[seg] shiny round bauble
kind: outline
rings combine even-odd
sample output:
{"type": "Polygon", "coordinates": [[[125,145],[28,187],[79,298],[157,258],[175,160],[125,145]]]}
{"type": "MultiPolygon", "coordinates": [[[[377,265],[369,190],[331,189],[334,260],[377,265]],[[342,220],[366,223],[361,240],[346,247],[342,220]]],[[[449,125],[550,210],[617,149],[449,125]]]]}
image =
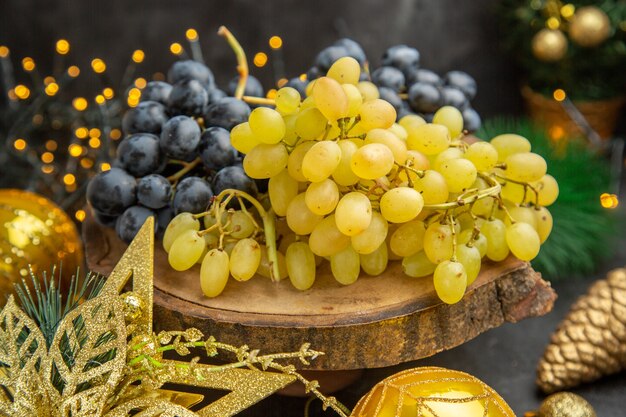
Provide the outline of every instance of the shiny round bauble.
{"type": "Polygon", "coordinates": [[[543,61],[550,62],[554,62],[563,58],[567,52],[568,42],[564,34],[559,30],[543,29],[536,33],[532,40],[532,51],[535,57],[543,61]]]}
{"type": "Polygon", "coordinates": [[[582,397],[573,393],[567,392],[559,392],[561,393],[552,394],[543,401],[538,412],[539,417],[596,417],[595,409],[582,397]]]}
{"type": "Polygon", "coordinates": [[[122,301],[124,305],[124,316],[127,323],[132,323],[138,320],[143,315],[146,310],[146,305],[142,298],[135,293],[131,291],[132,292],[127,292],[121,295],[122,301]]]}
{"type": "Polygon", "coordinates": [[[63,276],[68,278],[75,274],[78,267],[82,264],[83,256],[81,240],[74,223],[64,211],[45,197],[26,191],[14,189],[0,189],[0,293],[7,294],[12,292],[14,283],[18,282],[29,274],[29,264],[34,273],[52,270],[53,265],[60,268],[63,276]]]}
{"type": "Polygon", "coordinates": [[[515,417],[514,413],[504,400],[491,388],[478,379],[464,372],[435,367],[421,367],[403,371],[389,377],[375,385],[357,404],[350,417],[460,417],[515,417]]]}
{"type": "Polygon", "coordinates": [[[610,21],[606,13],[597,7],[593,6],[581,7],[576,11],[569,24],[569,37],[578,45],[589,48],[597,46],[603,42],[609,37],[611,29],[610,21]]]}

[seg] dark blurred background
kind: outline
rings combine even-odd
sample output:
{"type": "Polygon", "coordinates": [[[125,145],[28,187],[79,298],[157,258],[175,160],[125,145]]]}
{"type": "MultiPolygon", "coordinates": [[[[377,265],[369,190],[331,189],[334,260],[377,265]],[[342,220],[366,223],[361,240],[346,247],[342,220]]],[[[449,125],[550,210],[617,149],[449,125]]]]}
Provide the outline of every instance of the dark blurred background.
{"type": "MultiPolygon", "coordinates": [[[[516,71],[499,48],[498,26],[494,14],[496,0],[476,0],[460,2],[455,0],[358,0],[309,1],[283,0],[264,1],[244,0],[217,1],[113,0],[100,1],[86,0],[1,0],[0,5],[0,43],[9,47],[16,65],[25,56],[33,57],[44,75],[52,69],[55,41],[60,38],[68,39],[72,49],[66,60],[86,70],[92,57],[101,57],[107,64],[107,71],[113,80],[119,80],[134,50],[141,49],[146,52],[146,57],[137,74],[147,77],[158,71],[165,72],[176,58],[168,51],[171,42],[179,42],[186,47],[185,30],[191,27],[198,31],[205,59],[215,74],[220,87],[235,75],[235,57],[224,40],[215,34],[219,26],[226,25],[238,38],[251,60],[255,52],[264,51],[271,58],[264,68],[251,67],[252,73],[263,81],[265,88],[273,88],[272,53],[267,40],[274,35],[282,36],[286,77],[292,77],[304,72],[311,66],[317,52],[341,37],[348,36],[361,43],[373,67],[377,67],[385,48],[401,42],[416,47],[421,53],[421,66],[442,74],[453,69],[464,70],[476,78],[480,90],[472,104],[484,118],[498,114],[516,114],[522,111],[516,71]]],[[[84,70],[75,88],[91,81],[84,70]]],[[[98,82],[92,75],[91,82],[98,82]]]]}

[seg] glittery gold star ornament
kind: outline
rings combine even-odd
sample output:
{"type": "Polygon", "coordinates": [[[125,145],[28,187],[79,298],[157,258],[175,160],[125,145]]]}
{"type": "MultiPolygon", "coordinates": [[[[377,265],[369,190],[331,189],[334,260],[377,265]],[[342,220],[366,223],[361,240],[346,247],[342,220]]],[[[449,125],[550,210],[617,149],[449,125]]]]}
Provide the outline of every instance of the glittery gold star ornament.
{"type": "Polygon", "coordinates": [[[12,297],[0,313],[0,417],[110,417],[147,416],[178,417],[205,416],[230,417],[297,379],[304,383],[307,389],[320,397],[326,406],[342,411],[336,400],[318,394],[316,381],[308,381],[298,374],[293,366],[280,363],[284,359],[298,359],[304,363],[321,354],[303,345],[299,352],[260,355],[258,350],[250,350],[247,346],[237,347],[221,343],[211,337],[207,338],[197,329],[152,333],[153,231],[155,222],[151,217],[144,225],[97,296],[82,303],[65,315],[59,324],[49,346],[36,322],[21,309],[12,297]],[[170,383],[232,391],[225,396],[192,413],[188,408],[203,399],[200,395],[159,389],[166,383],[170,383]],[[187,362],[164,359],[162,354],[172,350],[184,357],[195,349],[203,349],[207,356],[216,356],[221,350],[236,354],[237,362],[219,366],[199,364],[197,357],[187,362]],[[125,285],[132,279],[132,291],[124,292],[125,285]]]}

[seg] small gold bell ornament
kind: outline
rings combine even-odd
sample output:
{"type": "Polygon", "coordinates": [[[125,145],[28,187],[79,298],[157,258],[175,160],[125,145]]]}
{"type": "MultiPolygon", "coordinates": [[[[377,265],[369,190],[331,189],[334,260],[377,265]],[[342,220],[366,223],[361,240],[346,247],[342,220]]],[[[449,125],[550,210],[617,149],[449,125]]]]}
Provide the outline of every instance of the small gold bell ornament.
{"type": "Polygon", "coordinates": [[[491,388],[478,379],[464,372],[435,367],[421,367],[403,371],[389,377],[375,385],[365,396],[361,398],[352,412],[351,417],[413,417],[417,416],[430,417],[515,417],[514,413],[504,400],[491,388]]]}
{"type": "MultiPolygon", "coordinates": [[[[14,283],[29,274],[29,264],[34,272],[48,270],[54,265],[62,261],[63,275],[71,276],[82,261],[82,247],[79,235],[74,223],[64,211],[52,202],[44,197],[30,192],[14,189],[0,189],[0,294],[7,294],[12,291],[14,283]]],[[[1,298],[0,305],[4,304],[5,297],[1,298]]]]}

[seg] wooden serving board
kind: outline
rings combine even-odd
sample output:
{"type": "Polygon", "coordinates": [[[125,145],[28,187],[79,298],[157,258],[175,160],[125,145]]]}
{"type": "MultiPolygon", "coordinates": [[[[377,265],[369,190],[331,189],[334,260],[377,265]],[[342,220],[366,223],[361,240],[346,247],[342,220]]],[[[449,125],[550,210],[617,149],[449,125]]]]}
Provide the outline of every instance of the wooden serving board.
{"type": "MultiPolygon", "coordinates": [[[[297,351],[303,343],[309,342],[313,349],[327,353],[306,366],[299,365],[299,369],[330,370],[346,370],[388,366],[429,356],[464,343],[491,328],[530,317],[543,315],[551,310],[556,296],[549,284],[525,262],[510,258],[500,263],[487,263],[462,300],[454,305],[443,304],[436,296],[431,277],[413,279],[404,275],[399,262],[392,262],[383,275],[376,277],[363,276],[351,286],[342,286],[333,279],[327,261],[319,270],[315,284],[307,291],[295,290],[288,280],[276,283],[259,275],[246,282],[238,282],[231,278],[224,292],[212,300],[203,296],[199,282],[199,265],[186,272],[176,272],[167,264],[167,255],[157,240],[155,251],[154,303],[154,331],[195,327],[223,342],[260,348],[265,352],[280,352],[297,351]]],[[[127,247],[112,230],[99,225],[89,215],[83,224],[87,264],[91,270],[108,275],[127,247]]]]}

